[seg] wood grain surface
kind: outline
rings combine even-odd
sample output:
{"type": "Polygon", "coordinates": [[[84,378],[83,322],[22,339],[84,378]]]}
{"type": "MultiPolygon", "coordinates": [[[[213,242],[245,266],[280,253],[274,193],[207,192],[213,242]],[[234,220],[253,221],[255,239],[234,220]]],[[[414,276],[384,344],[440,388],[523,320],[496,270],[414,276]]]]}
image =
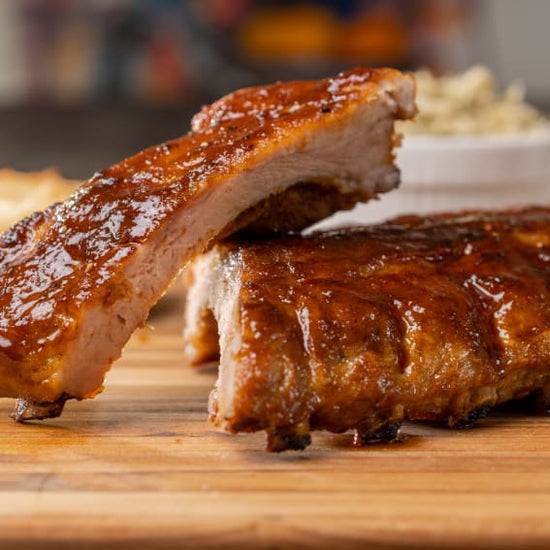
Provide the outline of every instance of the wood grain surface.
{"type": "Polygon", "coordinates": [[[61,419],[19,426],[8,418],[13,402],[0,399],[0,548],[219,548],[315,548],[550,548],[550,418],[537,416],[527,402],[501,408],[470,431],[451,431],[435,425],[406,424],[402,442],[355,449],[350,435],[316,434],[309,450],[275,455],[263,452],[263,434],[233,436],[215,432],[206,420],[207,395],[215,380],[215,366],[199,373],[182,363],[178,299],[171,298],[152,317],[157,330],[137,334],[109,375],[104,393],[91,401],[69,403],[61,419]]]}

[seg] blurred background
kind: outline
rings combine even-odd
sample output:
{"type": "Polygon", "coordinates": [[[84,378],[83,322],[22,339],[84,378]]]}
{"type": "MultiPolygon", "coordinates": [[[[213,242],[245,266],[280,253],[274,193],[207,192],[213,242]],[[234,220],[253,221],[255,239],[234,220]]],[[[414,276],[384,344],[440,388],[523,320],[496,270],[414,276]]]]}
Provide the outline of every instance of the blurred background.
{"type": "Polygon", "coordinates": [[[550,109],[550,40],[547,27],[550,20],[550,2],[546,0],[344,0],[293,1],[275,0],[0,0],[0,165],[23,170],[35,170],[54,165],[69,178],[82,178],[140,149],[187,132],[190,117],[200,106],[238,87],[284,79],[322,77],[359,65],[388,65],[408,70],[427,66],[439,74],[463,70],[475,63],[486,63],[504,85],[515,79],[525,82],[528,100],[544,110],[550,109]]]}

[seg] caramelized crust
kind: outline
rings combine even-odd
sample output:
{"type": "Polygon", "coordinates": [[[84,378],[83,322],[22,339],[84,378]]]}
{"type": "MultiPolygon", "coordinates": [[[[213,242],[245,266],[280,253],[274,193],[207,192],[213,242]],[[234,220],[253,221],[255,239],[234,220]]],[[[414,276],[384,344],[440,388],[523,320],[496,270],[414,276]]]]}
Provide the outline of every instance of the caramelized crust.
{"type": "Polygon", "coordinates": [[[516,211],[399,218],[381,225],[271,241],[221,243],[193,267],[201,276],[190,289],[186,330],[188,355],[194,363],[213,355],[212,322],[193,326],[193,320],[211,308],[219,324],[221,349],[220,377],[211,398],[210,409],[212,421],[230,432],[267,430],[269,451],[307,446],[310,428],[340,432],[356,428],[358,443],[395,437],[402,419],[447,419],[451,426],[466,427],[488,412],[493,405],[540,390],[550,398],[550,208],[533,208],[516,211]]]}
{"type": "MultiPolygon", "coordinates": [[[[192,131],[184,137],[146,150],[94,176],[66,201],[53,209],[22,221],[3,236],[0,245],[0,396],[22,397],[27,403],[19,403],[17,417],[33,416],[33,403],[44,412],[49,401],[58,415],[60,399],[90,397],[101,390],[105,372],[120,355],[123,345],[186,262],[221,234],[228,234],[244,224],[233,225],[240,214],[270,196],[281,193],[296,183],[320,184],[364,200],[398,185],[398,172],[392,163],[391,152],[394,118],[414,115],[414,85],[411,78],[389,69],[358,69],[331,79],[266,86],[238,91],[203,109],[192,121],[192,131]],[[354,157],[341,157],[342,148],[351,144],[362,153],[360,162],[354,157]]],[[[297,214],[291,225],[298,229],[312,222],[297,214]]]]}

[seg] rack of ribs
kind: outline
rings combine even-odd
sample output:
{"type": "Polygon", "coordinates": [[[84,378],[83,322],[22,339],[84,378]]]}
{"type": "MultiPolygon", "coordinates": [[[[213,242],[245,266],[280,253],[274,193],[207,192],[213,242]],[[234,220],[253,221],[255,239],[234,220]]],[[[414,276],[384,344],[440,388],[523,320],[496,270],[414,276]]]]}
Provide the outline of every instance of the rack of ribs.
{"type": "Polygon", "coordinates": [[[550,405],[550,207],[511,211],[450,214],[427,217],[402,217],[380,225],[271,240],[250,241],[238,240],[219,244],[195,261],[191,269],[184,335],[188,359],[196,365],[220,355],[219,378],[210,398],[209,411],[214,424],[230,432],[266,430],[268,450],[303,449],[310,443],[310,429],[340,433],[354,428],[356,443],[394,439],[403,420],[447,420],[450,427],[468,427],[496,404],[538,392],[549,409],[550,405]]]}
{"type": "Polygon", "coordinates": [[[392,69],[357,69],[326,80],[298,82],[239,90],[204,109],[193,118],[191,131],[183,137],[149,149],[95,175],[63,203],[33,215],[6,231],[0,240],[0,396],[19,398],[14,416],[18,420],[59,416],[67,398],[90,398],[102,390],[104,376],[137,326],[145,321],[147,313],[190,259],[220,238],[246,227],[253,232],[298,230],[334,212],[377,196],[397,186],[400,174],[393,164],[394,119],[414,116],[414,79],[392,69]]]}

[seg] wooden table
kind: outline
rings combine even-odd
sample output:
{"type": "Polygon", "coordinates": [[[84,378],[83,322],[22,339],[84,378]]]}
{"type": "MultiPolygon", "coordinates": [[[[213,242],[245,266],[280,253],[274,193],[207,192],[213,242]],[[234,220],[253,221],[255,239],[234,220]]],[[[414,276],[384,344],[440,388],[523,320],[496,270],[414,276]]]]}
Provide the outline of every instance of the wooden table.
{"type": "Polygon", "coordinates": [[[432,425],[405,425],[406,436],[400,443],[353,448],[351,435],[314,434],[313,445],[304,452],[265,454],[263,434],[233,436],[215,432],[206,420],[207,395],[215,380],[215,369],[198,372],[183,364],[179,331],[179,300],[172,298],[153,319],[157,330],[136,335],[108,377],[105,392],[93,401],[69,403],[61,419],[19,426],[8,418],[13,402],[0,399],[0,548],[67,548],[80,547],[168,548],[176,546],[208,548],[285,547],[430,548],[550,548],[550,418],[537,416],[524,404],[502,409],[470,431],[452,431],[432,425]]]}

